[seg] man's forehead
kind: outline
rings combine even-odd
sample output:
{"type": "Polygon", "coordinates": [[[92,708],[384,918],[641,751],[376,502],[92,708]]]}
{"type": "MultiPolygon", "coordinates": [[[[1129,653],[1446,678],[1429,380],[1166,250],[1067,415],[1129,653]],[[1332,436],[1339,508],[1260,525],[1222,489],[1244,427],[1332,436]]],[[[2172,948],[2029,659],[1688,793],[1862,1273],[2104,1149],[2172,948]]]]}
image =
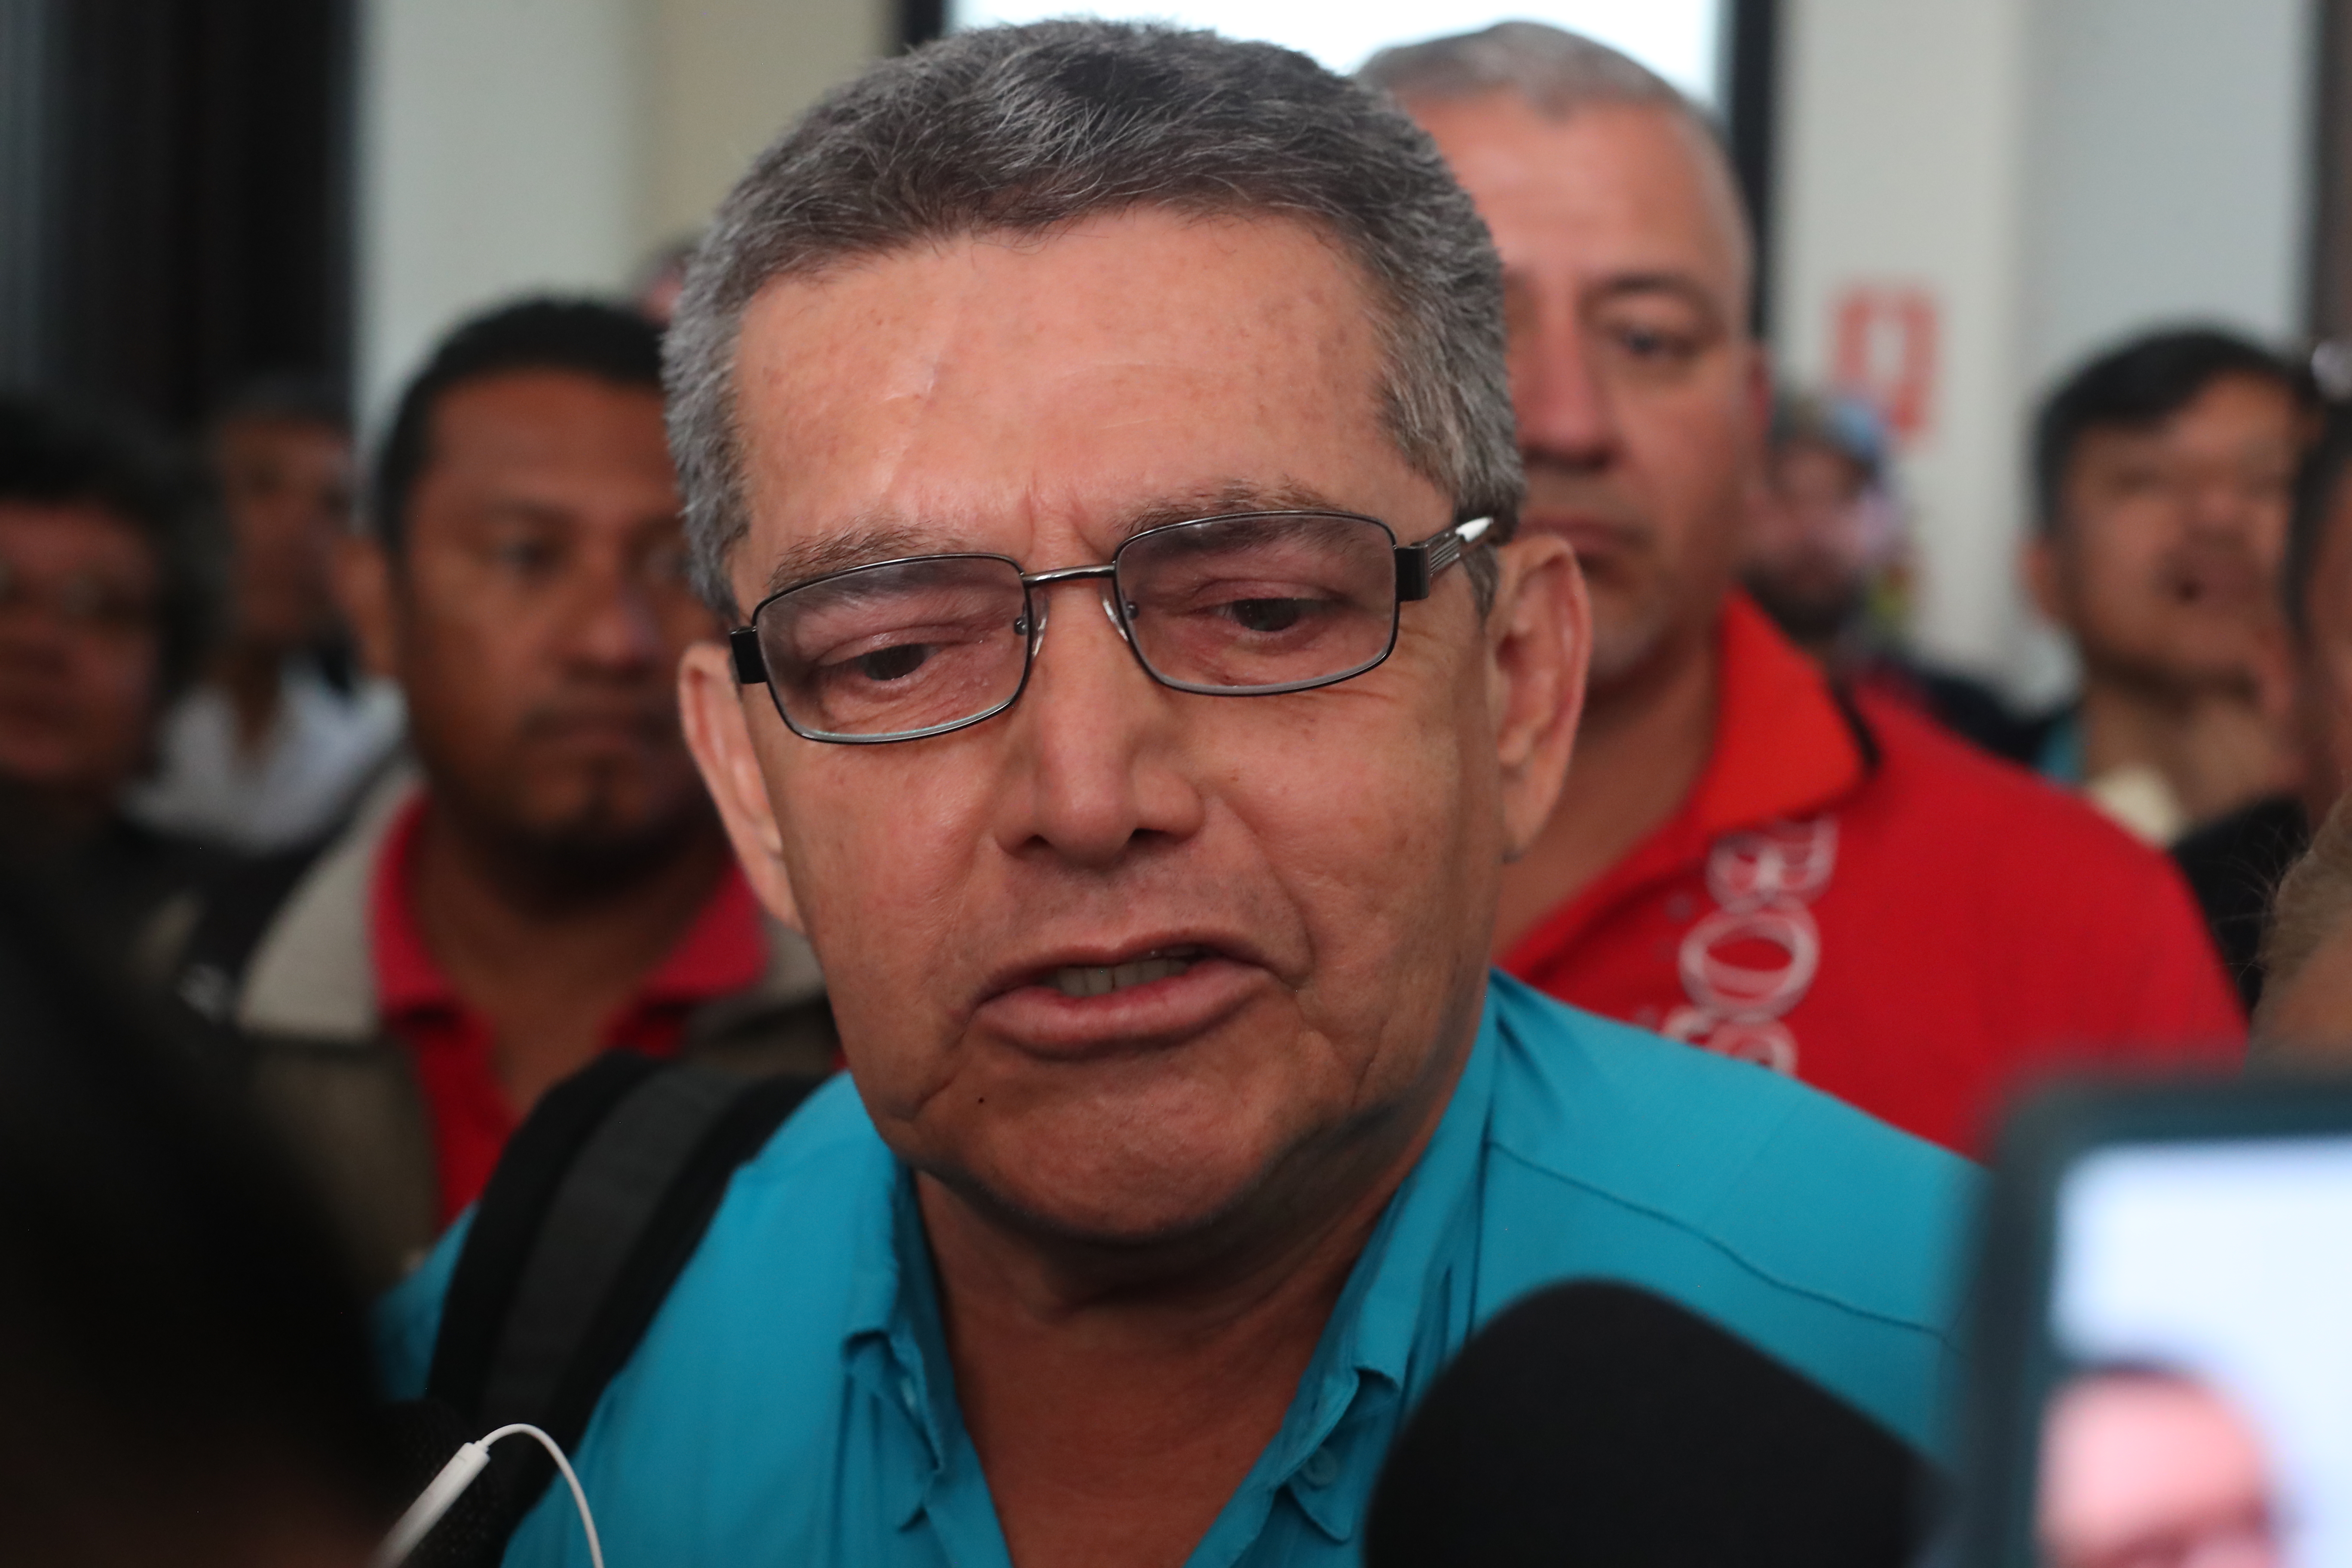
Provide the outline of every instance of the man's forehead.
{"type": "Polygon", "coordinates": [[[1464,100],[1409,100],[1406,106],[1431,132],[1493,231],[1507,271],[1525,275],[1572,270],[1602,286],[1619,273],[1648,281],[1676,278],[1736,296],[1743,290],[1748,246],[1744,216],[1719,151],[1686,116],[1664,105],[1602,102],[1558,115],[1541,110],[1513,91],[1499,89],[1464,100]]]}
{"type": "Polygon", "coordinates": [[[803,398],[832,392],[855,404],[927,392],[972,361],[1000,369],[994,359],[1025,348],[1042,357],[1083,333],[1098,352],[1105,340],[1141,357],[1199,346],[1230,349],[1275,329],[1290,353],[1312,352],[1337,332],[1353,341],[1367,336],[1365,281],[1347,254],[1317,226],[1286,217],[1141,206],[1084,219],[1042,234],[984,231],[934,238],[768,283],[745,310],[737,356],[738,390],[752,396],[773,391],[803,398]],[[824,367],[846,363],[899,371],[903,384],[842,387],[824,367]],[[1226,308],[1205,319],[1183,309],[1206,282],[1226,308]]]}
{"type": "Polygon", "coordinates": [[[154,566],[154,552],[140,526],[99,501],[83,500],[47,500],[0,498],[0,536],[21,549],[36,550],[43,558],[149,569],[154,566]]]}
{"type": "Polygon", "coordinates": [[[1143,208],[1037,238],[978,236],[887,255],[822,276],[772,283],[747,310],[736,364],[739,424],[757,577],[795,581],[893,549],[907,553],[1056,520],[1083,520],[1090,535],[1310,496],[1314,504],[1370,508],[1331,475],[1401,464],[1380,419],[1381,339],[1354,266],[1311,227],[1284,219],[1237,220],[1143,208]]]}

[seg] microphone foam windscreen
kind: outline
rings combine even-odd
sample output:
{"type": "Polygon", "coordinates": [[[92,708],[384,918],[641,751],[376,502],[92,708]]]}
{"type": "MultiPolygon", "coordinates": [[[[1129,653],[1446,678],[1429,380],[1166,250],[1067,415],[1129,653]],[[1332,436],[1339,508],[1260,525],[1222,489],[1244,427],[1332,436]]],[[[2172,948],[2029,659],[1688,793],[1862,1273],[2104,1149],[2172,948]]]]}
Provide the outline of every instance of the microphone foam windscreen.
{"type": "Polygon", "coordinates": [[[1474,1335],[1410,1418],[1388,1457],[1367,1520],[1366,1568],[1430,1568],[1438,1564],[1559,1568],[1897,1568],[1916,1552],[1931,1473],[1911,1448],[1867,1416],[1706,1319],[1648,1290],[1613,1283],[1580,1282],[1545,1289],[1511,1307],[1474,1335]]]}

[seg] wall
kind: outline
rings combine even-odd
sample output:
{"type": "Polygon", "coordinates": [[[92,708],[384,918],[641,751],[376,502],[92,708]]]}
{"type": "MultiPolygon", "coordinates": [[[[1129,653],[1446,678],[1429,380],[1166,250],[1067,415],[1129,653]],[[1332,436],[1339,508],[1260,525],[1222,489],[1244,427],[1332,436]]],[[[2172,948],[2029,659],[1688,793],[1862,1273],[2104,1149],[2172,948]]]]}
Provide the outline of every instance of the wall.
{"type": "Polygon", "coordinates": [[[655,44],[651,58],[655,101],[643,225],[650,245],[695,230],[749,162],[812,100],[890,46],[896,7],[865,0],[649,0],[655,44]]]}
{"type": "Polygon", "coordinates": [[[645,47],[638,0],[374,0],[365,7],[362,43],[358,376],[362,408],[376,411],[433,340],[459,314],[520,289],[605,289],[623,283],[641,249],[637,196],[646,99],[639,63],[645,47]]]}
{"type": "Polygon", "coordinates": [[[1917,630],[1933,655],[1998,678],[2031,698],[2053,696],[2067,671],[2018,595],[2014,558],[2025,515],[2024,430],[2032,402],[2051,376],[2094,346],[2143,324],[2194,317],[2227,321],[2283,341],[2298,329],[2307,219],[2310,5],[2296,0],[1786,0],[1775,310],[1779,356],[1790,376],[1817,383],[1834,374],[1841,302],[1910,295],[1932,304],[1937,324],[1923,426],[1907,445],[1904,468],[1922,564],[1917,630]]]}
{"type": "Polygon", "coordinates": [[[893,9],[882,0],[368,0],[362,23],[358,336],[361,406],[376,415],[436,338],[465,312],[520,291],[546,289],[611,292],[625,288],[655,247],[696,226],[747,163],[809,100],[884,47],[893,9]]]}
{"type": "Polygon", "coordinates": [[[1922,554],[1921,639],[1942,656],[1983,668],[1999,665],[2013,616],[2009,552],[2014,515],[2021,221],[2018,190],[2027,87],[2021,72],[2029,0],[1794,0],[1785,7],[1774,314],[1779,356],[1790,377],[1814,384],[1832,378],[1837,305],[1855,288],[1923,294],[1937,311],[1923,427],[1906,450],[1905,473],[1922,554]]]}
{"type": "Polygon", "coordinates": [[[2028,303],[2025,373],[2037,386],[2096,345],[2150,321],[2193,315],[2220,320],[2284,342],[2303,326],[2313,16],[2305,0],[2055,0],[2037,6],[2031,37],[2033,115],[2026,174],[2028,303]]]}

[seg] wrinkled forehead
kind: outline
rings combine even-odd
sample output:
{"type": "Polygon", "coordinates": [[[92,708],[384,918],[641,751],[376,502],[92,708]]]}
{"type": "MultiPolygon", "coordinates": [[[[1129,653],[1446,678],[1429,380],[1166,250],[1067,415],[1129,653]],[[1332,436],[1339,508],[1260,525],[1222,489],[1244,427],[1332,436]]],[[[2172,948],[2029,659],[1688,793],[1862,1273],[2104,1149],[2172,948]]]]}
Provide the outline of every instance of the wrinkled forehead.
{"type": "Polygon", "coordinates": [[[777,555],[848,529],[892,526],[1020,554],[1042,531],[1127,527],[1134,517],[1187,497],[1244,502],[1280,493],[1370,510],[1406,468],[1381,425],[1382,319],[1359,270],[1322,232],[1301,223],[1143,208],[1040,236],[975,235],[886,254],[816,276],[773,281],[745,310],[736,360],[735,402],[750,531],[738,577],[765,580],[777,555]]]}

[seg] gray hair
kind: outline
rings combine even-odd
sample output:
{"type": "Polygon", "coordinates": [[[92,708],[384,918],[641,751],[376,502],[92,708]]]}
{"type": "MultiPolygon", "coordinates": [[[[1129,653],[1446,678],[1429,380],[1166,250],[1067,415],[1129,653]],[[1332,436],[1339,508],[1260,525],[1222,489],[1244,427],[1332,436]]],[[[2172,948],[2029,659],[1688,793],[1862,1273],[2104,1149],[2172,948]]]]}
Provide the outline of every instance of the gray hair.
{"type": "Polygon", "coordinates": [[[1360,79],[1402,99],[1458,100],[1509,89],[1548,116],[1559,118],[1599,104],[1630,104],[1664,107],[1696,114],[1687,99],[1667,81],[1623,53],[1580,35],[1534,21],[1506,21],[1482,30],[1385,48],[1373,55],[1359,71],[1360,79]]]}
{"type": "MultiPolygon", "coordinates": [[[[1523,490],[1505,363],[1499,264],[1486,227],[1427,135],[1381,95],[1286,49],[1155,26],[1064,21],[968,32],[877,65],[823,100],[760,157],[722,204],[691,268],[665,351],[671,437],[685,497],[697,587],[723,616],[740,616],[725,564],[748,527],[743,460],[735,410],[735,356],[743,312],[764,287],[933,241],[987,232],[1037,233],[1145,205],[1206,214],[1277,216],[1318,226],[1354,261],[1369,284],[1381,341],[1381,419],[1405,460],[1453,499],[1458,521],[1492,513],[1506,536],[1523,490]]],[[[1470,557],[1484,604],[1495,576],[1491,552],[1470,557]]]]}
{"type": "Polygon", "coordinates": [[[1532,21],[1506,21],[1483,29],[1380,50],[1359,70],[1359,78],[1400,100],[1459,100],[1502,90],[1515,94],[1547,117],[1562,120],[1584,109],[1604,106],[1648,107],[1666,110],[1683,122],[1717,168],[1731,196],[1744,271],[1753,270],[1753,231],[1717,121],[1672,84],[1622,52],[1578,34],[1532,21]]]}

